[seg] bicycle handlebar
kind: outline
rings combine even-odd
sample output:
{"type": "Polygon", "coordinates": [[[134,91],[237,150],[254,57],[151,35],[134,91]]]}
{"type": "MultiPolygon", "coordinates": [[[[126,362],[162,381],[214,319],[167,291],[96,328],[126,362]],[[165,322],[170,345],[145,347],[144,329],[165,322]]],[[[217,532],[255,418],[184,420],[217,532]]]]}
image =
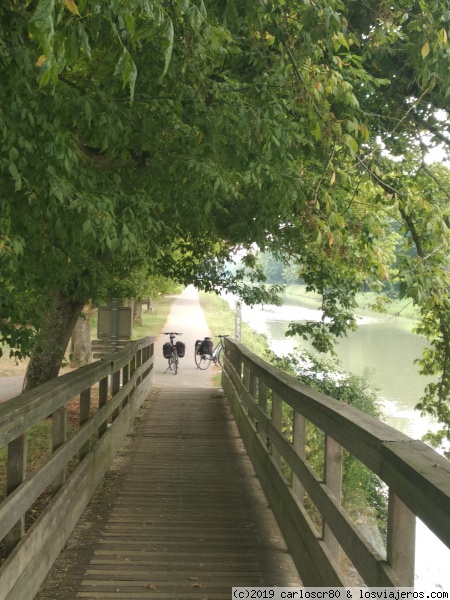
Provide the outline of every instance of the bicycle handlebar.
{"type": "Polygon", "coordinates": [[[164,335],[175,336],[175,335],[178,336],[183,334],[180,332],[163,332],[164,335]]]}

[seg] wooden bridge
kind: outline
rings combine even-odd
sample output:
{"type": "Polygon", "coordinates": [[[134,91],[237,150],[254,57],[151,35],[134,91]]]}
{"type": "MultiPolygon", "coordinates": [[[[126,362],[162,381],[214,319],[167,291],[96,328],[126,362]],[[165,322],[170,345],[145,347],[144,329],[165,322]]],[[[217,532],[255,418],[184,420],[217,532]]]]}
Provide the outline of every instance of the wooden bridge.
{"type": "Polygon", "coordinates": [[[0,528],[6,557],[0,569],[0,600],[43,600],[160,598],[229,599],[232,586],[339,586],[363,584],[373,586],[412,586],[414,578],[414,527],[416,515],[450,548],[450,463],[421,442],[413,440],[371,417],[310,389],[256,357],[244,345],[228,339],[221,389],[212,386],[209,372],[195,371],[192,342],[204,325],[191,304],[192,319],[184,327],[188,349],[177,377],[165,372],[160,342],[146,337],[111,356],[19,396],[0,406],[0,445],[7,448],[7,495],[0,507],[0,528]],[[380,552],[341,505],[342,459],[344,448],[383,480],[389,497],[386,550],[380,552]],[[52,416],[53,445],[43,466],[27,474],[27,438],[32,436],[34,426],[52,416]],[[315,473],[305,458],[306,426],[310,421],[324,433],[323,473],[315,473]],[[79,422],[67,429],[67,416],[74,402],[79,403],[79,422]],[[283,428],[283,415],[289,414],[293,423],[292,432],[283,428]],[[32,519],[39,505],[39,518],[32,519]]]}

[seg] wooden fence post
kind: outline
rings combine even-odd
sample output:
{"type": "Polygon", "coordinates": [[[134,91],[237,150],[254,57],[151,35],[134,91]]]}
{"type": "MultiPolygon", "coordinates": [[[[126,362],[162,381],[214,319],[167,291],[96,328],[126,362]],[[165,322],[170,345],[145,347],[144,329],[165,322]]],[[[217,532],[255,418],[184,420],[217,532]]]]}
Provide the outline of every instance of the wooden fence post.
{"type": "Polygon", "coordinates": [[[387,561],[394,570],[402,586],[407,587],[414,587],[415,551],[415,529],[416,517],[395,494],[389,491],[388,516],[387,551],[387,561]]]}
{"type": "MultiPolygon", "coordinates": [[[[112,378],[111,395],[113,397],[119,392],[120,388],[120,374],[121,376],[120,370],[113,372],[112,378]]],[[[113,411],[112,416],[112,421],[114,421],[119,415],[119,407],[118,407],[113,411]]]]}
{"type": "MultiPolygon", "coordinates": [[[[91,408],[91,388],[87,388],[87,389],[80,393],[80,410],[79,421],[80,427],[89,420],[90,416],[91,408]]],[[[90,444],[89,440],[82,447],[79,452],[79,460],[81,461],[89,452],[90,448],[90,444]]]]}
{"type": "MultiPolygon", "coordinates": [[[[273,393],[272,406],[272,423],[277,429],[281,434],[282,431],[282,399],[275,393],[273,393]]],[[[279,451],[272,445],[272,455],[277,465],[280,466],[281,464],[281,455],[279,451]]]]}
{"type": "MultiPolygon", "coordinates": [[[[99,410],[106,404],[108,395],[108,377],[104,377],[106,378],[101,379],[99,385],[99,410]]],[[[99,438],[106,432],[107,428],[107,422],[105,421],[99,428],[99,438]]]]}
{"type": "MultiPolygon", "coordinates": [[[[11,494],[24,480],[26,476],[27,448],[27,435],[24,433],[8,444],[7,469],[7,487],[6,491],[7,495],[11,494]]],[[[7,555],[10,553],[21,539],[25,533],[25,517],[23,516],[16,524],[15,523],[5,537],[5,550],[7,555]]]]}
{"type": "MultiPolygon", "coordinates": [[[[342,476],[342,448],[331,436],[325,435],[325,447],[324,451],[325,455],[324,468],[324,481],[330,491],[335,497],[339,504],[341,500],[342,476]]],[[[324,522],[323,527],[323,538],[331,554],[336,561],[339,557],[339,544],[328,525],[324,522]]]]}
{"type": "MultiPolygon", "coordinates": [[[[124,386],[129,382],[130,378],[130,364],[128,363],[123,367],[122,374],[122,385],[124,386]]],[[[128,405],[129,399],[129,395],[127,395],[124,400],[122,404],[122,407],[126,406],[127,403],[128,405]]]]}
{"type": "MultiPolygon", "coordinates": [[[[293,447],[297,455],[302,458],[305,458],[306,435],[306,419],[301,414],[294,410],[293,429],[293,447]]],[[[293,473],[292,489],[299,502],[303,505],[304,503],[304,488],[297,476],[293,473]]]]}
{"type": "MultiPolygon", "coordinates": [[[[66,440],[67,429],[66,424],[66,406],[61,406],[52,414],[52,452],[56,451],[66,440]]],[[[54,495],[65,483],[66,473],[64,468],[54,480],[52,486],[52,491],[54,495]]]]}

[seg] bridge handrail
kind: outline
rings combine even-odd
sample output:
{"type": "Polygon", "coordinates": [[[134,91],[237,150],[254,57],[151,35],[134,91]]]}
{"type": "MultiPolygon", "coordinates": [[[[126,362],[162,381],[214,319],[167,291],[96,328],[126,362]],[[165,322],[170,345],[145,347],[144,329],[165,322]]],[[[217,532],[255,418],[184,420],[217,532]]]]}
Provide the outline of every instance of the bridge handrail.
{"type": "Polygon", "coordinates": [[[153,366],[154,338],[148,337],[130,343],[123,349],[101,360],[59,377],[0,405],[0,448],[7,447],[6,486],[7,495],[0,505],[0,538],[4,544],[7,557],[0,569],[0,597],[10,600],[34,596],[47,573],[126,436],[136,413],[150,390],[153,366]],[[50,456],[34,473],[27,475],[27,432],[48,417],[52,417],[52,450],[50,456]],[[42,493],[51,488],[52,499],[39,519],[25,532],[25,515],[42,493]],[[66,431],[66,404],[78,397],[80,417],[79,426],[70,438],[66,431]],[[91,389],[97,382],[99,386],[98,410],[92,415],[91,389]],[[70,477],[66,478],[67,465],[77,463],[70,477]]]}
{"type": "Polygon", "coordinates": [[[111,356],[62,375],[31,390],[24,392],[0,405],[0,448],[4,446],[29,429],[29,423],[35,424],[50,415],[57,409],[89,386],[93,385],[130,362],[132,356],[147,345],[152,338],[143,338],[143,339],[131,342],[124,348],[111,356]]]}
{"type": "Polygon", "coordinates": [[[309,585],[341,585],[345,583],[337,563],[339,546],[343,548],[366,583],[373,586],[412,586],[414,581],[414,562],[415,516],[419,517],[445,545],[450,548],[450,462],[422,442],[412,439],[391,427],[353,407],[312,389],[251,353],[242,343],[226,339],[226,363],[222,378],[223,388],[232,405],[239,428],[258,475],[271,503],[303,579],[309,585]],[[343,447],[377,475],[389,488],[387,557],[380,556],[345,512],[340,504],[342,457],[343,447]],[[316,475],[305,458],[305,421],[310,421],[325,433],[325,474],[323,478],[316,475]],[[303,507],[303,491],[308,494],[320,512],[324,524],[322,534],[318,535],[303,507]],[[281,425],[283,405],[290,406],[294,416],[293,440],[289,440],[283,433],[281,425]],[[288,483],[281,470],[282,459],[293,473],[293,481],[288,483]],[[267,398],[271,395],[272,415],[267,414],[267,398]],[[310,564],[305,558],[305,553],[313,556],[310,564]]]}

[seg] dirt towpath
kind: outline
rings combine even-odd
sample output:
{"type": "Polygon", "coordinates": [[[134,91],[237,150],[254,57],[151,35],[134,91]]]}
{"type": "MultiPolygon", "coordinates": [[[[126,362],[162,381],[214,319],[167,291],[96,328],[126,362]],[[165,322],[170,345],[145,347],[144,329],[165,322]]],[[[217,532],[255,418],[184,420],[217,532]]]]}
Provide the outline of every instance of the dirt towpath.
{"type": "Polygon", "coordinates": [[[160,333],[155,343],[155,360],[154,383],[155,387],[164,386],[174,387],[182,385],[186,385],[192,388],[199,387],[212,386],[212,376],[215,372],[213,366],[204,372],[196,367],[194,356],[195,341],[210,335],[203,311],[200,306],[197,290],[192,286],[188,286],[174,301],[165,326],[163,332],[175,331],[183,334],[177,338],[184,342],[186,346],[186,356],[180,360],[178,372],[176,376],[167,370],[168,362],[163,356],[162,347],[165,342],[169,341],[169,336],[160,333]]]}

